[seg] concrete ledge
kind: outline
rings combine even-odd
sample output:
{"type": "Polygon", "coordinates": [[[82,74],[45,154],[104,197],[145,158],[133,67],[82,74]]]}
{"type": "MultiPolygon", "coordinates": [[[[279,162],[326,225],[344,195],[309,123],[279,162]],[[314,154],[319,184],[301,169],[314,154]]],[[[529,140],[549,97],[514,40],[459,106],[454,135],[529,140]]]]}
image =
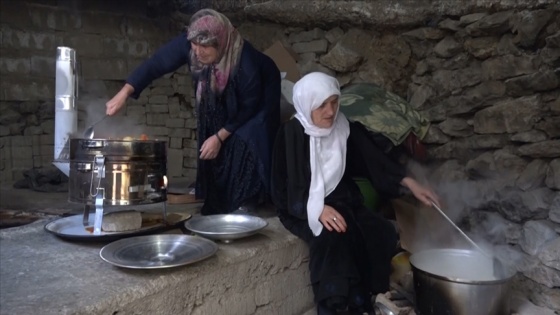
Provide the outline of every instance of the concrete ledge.
{"type": "MultiPolygon", "coordinates": [[[[41,221],[25,226],[0,231],[0,314],[97,314],[255,314],[301,314],[313,307],[311,288],[309,282],[307,245],[284,229],[278,219],[272,216],[265,219],[270,223],[260,234],[228,244],[219,243],[219,250],[214,257],[194,264],[175,268],[152,270],[134,270],[115,267],[103,261],[99,256],[99,251],[106,243],[80,243],[64,241],[42,229],[46,221],[41,221]]],[[[181,234],[180,229],[167,232],[181,234]]]]}

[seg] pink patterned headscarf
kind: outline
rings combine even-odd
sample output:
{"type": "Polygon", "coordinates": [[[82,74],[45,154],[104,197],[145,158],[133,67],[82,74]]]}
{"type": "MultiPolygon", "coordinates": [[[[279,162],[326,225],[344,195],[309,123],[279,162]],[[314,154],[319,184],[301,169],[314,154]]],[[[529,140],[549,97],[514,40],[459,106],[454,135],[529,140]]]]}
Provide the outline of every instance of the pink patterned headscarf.
{"type": "MultiPolygon", "coordinates": [[[[236,68],[240,58],[243,44],[243,39],[226,16],[216,11],[209,9],[203,9],[194,14],[189,25],[187,33],[187,39],[192,42],[203,45],[214,46],[218,51],[218,59],[213,65],[205,65],[200,63],[192,50],[190,54],[191,70],[192,74],[199,74],[209,67],[214,67],[210,75],[210,88],[214,93],[221,94],[227,85],[229,77],[236,68]]],[[[200,104],[201,95],[206,83],[203,79],[198,81],[196,100],[200,104]]]]}

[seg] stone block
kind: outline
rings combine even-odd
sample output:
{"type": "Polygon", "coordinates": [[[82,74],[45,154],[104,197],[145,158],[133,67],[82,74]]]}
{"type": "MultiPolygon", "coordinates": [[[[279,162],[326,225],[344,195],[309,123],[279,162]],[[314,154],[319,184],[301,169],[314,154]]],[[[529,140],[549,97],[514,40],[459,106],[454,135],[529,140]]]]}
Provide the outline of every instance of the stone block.
{"type": "Polygon", "coordinates": [[[132,57],[143,58],[145,58],[149,56],[149,43],[143,40],[129,40],[128,45],[128,55],[132,57]]]}
{"type": "Polygon", "coordinates": [[[146,120],[148,125],[151,126],[166,126],[166,122],[169,118],[169,115],[167,114],[148,114],[150,115],[146,115],[146,120]]]}
{"type": "Polygon", "coordinates": [[[183,168],[182,175],[183,177],[190,178],[194,180],[196,177],[197,172],[196,168],[183,168]]]}
{"type": "Polygon", "coordinates": [[[76,50],[79,60],[83,60],[83,57],[92,57],[97,58],[103,54],[104,50],[104,40],[101,35],[89,34],[80,33],[75,35],[68,35],[64,37],[64,44],[76,50]]]}
{"type": "Polygon", "coordinates": [[[125,79],[128,75],[128,64],[126,59],[112,58],[83,58],[81,64],[83,77],[89,79],[114,80],[121,80],[125,79]]]}
{"type": "Polygon", "coordinates": [[[183,162],[183,154],[182,150],[178,149],[168,149],[167,156],[167,176],[173,177],[182,176],[183,165],[182,160],[183,162]]]}
{"type": "Polygon", "coordinates": [[[47,135],[39,135],[40,139],[40,144],[45,145],[54,145],[54,136],[51,134],[47,135]]]}
{"type": "Polygon", "coordinates": [[[31,71],[31,62],[30,58],[26,57],[13,57],[2,54],[2,58],[0,58],[0,70],[2,74],[2,77],[6,77],[6,76],[11,74],[22,75],[28,75],[31,71]]]}
{"type": "Polygon", "coordinates": [[[33,168],[33,157],[34,156],[30,155],[28,157],[22,158],[15,158],[15,156],[12,160],[12,170],[27,170],[33,168]]]}
{"type": "Polygon", "coordinates": [[[55,77],[56,63],[56,57],[38,56],[31,56],[31,74],[39,76],[51,77],[55,77]]]}
{"type": "MultiPolygon", "coordinates": [[[[53,120],[49,120],[42,122],[41,125],[40,125],[42,133],[54,135],[55,131],[55,121],[53,120]]],[[[40,134],[39,132],[38,134],[40,134]]]]}
{"type": "Polygon", "coordinates": [[[174,149],[182,149],[182,138],[178,137],[170,137],[169,148],[174,149]]]}
{"type": "Polygon", "coordinates": [[[167,37],[167,33],[160,28],[155,25],[153,20],[147,18],[143,18],[138,16],[127,16],[125,20],[126,26],[125,28],[126,32],[126,36],[136,39],[144,39],[148,38],[151,39],[158,38],[162,38],[162,32],[164,36],[166,34],[165,38],[171,38],[167,37]]]}
{"type": "Polygon", "coordinates": [[[55,51],[56,47],[55,34],[46,32],[42,33],[37,32],[29,31],[12,30],[4,27],[3,32],[2,44],[4,48],[25,49],[34,50],[55,51]]]}
{"type": "Polygon", "coordinates": [[[315,40],[310,42],[298,43],[292,45],[292,49],[297,53],[307,53],[311,52],[318,53],[323,53],[327,52],[328,45],[328,41],[324,39],[319,39],[321,40],[315,40]]]}
{"type": "Polygon", "coordinates": [[[112,37],[109,38],[105,37],[103,39],[103,51],[104,55],[113,56],[128,56],[128,39],[124,38],[116,37],[118,38],[112,37]]]}
{"type": "Polygon", "coordinates": [[[25,136],[17,135],[10,137],[10,142],[12,147],[31,147],[33,144],[33,136],[25,136]]]}
{"type": "Polygon", "coordinates": [[[39,29],[47,29],[59,31],[68,31],[77,30],[82,27],[82,22],[81,15],[74,10],[53,6],[49,6],[38,4],[30,4],[28,7],[29,15],[34,26],[39,29]]]}
{"type": "Polygon", "coordinates": [[[2,137],[10,135],[10,128],[7,126],[2,126],[4,125],[0,126],[0,137],[2,137]]]}
{"type": "Polygon", "coordinates": [[[24,136],[28,136],[39,135],[43,133],[43,131],[41,127],[39,126],[26,126],[24,130],[24,136]]]}
{"type": "Polygon", "coordinates": [[[532,96],[498,102],[493,106],[480,110],[474,116],[473,124],[475,133],[512,133],[516,132],[527,131],[533,128],[534,124],[540,120],[540,110],[542,106],[540,101],[538,96],[532,96]]]}
{"type": "Polygon", "coordinates": [[[197,166],[197,161],[196,159],[184,158],[183,161],[183,166],[187,168],[196,168],[197,166]]]}
{"type": "Polygon", "coordinates": [[[181,128],[170,128],[169,131],[169,135],[170,137],[185,138],[186,135],[191,133],[189,129],[181,128]]]}
{"type": "Polygon", "coordinates": [[[30,18],[26,2],[20,1],[2,1],[0,13],[0,19],[4,25],[8,25],[15,28],[22,29],[32,29],[33,25],[30,18]]]}
{"type": "Polygon", "coordinates": [[[146,129],[146,134],[157,138],[160,139],[159,136],[163,136],[167,137],[169,133],[169,129],[167,127],[151,126],[146,129]]]}
{"type": "Polygon", "coordinates": [[[150,93],[153,95],[161,95],[159,96],[165,95],[167,96],[172,95],[176,92],[175,91],[172,86],[155,86],[157,87],[150,88],[150,93]]]}
{"type": "Polygon", "coordinates": [[[168,112],[168,105],[167,107],[168,100],[168,96],[166,95],[153,95],[149,96],[148,101],[150,104],[165,105],[163,106],[158,106],[150,105],[148,109],[148,112],[152,112],[152,110],[155,110],[155,112],[168,112]]]}
{"type": "Polygon", "coordinates": [[[185,120],[185,126],[186,128],[195,129],[197,128],[197,119],[195,118],[190,118],[185,120]]]}
{"type": "Polygon", "coordinates": [[[125,18],[123,15],[97,11],[81,11],[82,26],[82,30],[87,33],[96,34],[100,34],[106,36],[124,36],[126,32],[125,29],[125,18]]]}
{"type": "Polygon", "coordinates": [[[5,146],[0,148],[0,160],[5,160],[7,164],[8,162],[11,168],[12,150],[11,146],[5,146]]]}
{"type": "Polygon", "coordinates": [[[191,149],[197,150],[198,147],[197,142],[198,141],[194,140],[184,139],[183,142],[183,148],[188,149],[190,148],[191,149]]]}
{"type": "Polygon", "coordinates": [[[309,42],[314,41],[312,40],[323,39],[325,36],[325,31],[321,29],[317,28],[314,28],[313,30],[296,33],[291,33],[288,39],[290,43],[294,43],[309,42]]]}
{"type": "Polygon", "coordinates": [[[180,118],[171,118],[166,121],[166,126],[170,128],[184,128],[185,124],[185,120],[180,118]]]}

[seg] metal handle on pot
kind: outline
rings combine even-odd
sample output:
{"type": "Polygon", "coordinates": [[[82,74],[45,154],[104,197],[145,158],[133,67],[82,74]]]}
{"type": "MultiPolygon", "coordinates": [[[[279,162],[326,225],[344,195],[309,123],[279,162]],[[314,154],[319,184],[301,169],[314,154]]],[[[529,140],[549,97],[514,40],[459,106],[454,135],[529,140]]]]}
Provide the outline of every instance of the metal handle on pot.
{"type": "Polygon", "coordinates": [[[92,174],[90,184],[90,195],[91,197],[95,197],[99,194],[100,188],[101,178],[104,178],[105,174],[105,157],[102,155],[96,155],[94,159],[94,163],[96,167],[98,176],[97,186],[94,193],[93,189],[94,175],[97,172],[93,171],[92,170],[92,174]]]}

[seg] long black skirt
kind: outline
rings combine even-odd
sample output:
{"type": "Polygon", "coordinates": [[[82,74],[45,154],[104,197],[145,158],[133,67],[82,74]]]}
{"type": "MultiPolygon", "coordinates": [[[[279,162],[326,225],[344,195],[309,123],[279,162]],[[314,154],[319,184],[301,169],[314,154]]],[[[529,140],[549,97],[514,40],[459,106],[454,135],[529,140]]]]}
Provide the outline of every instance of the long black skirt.
{"type": "Polygon", "coordinates": [[[325,227],[319,237],[314,237],[309,241],[310,253],[310,261],[309,265],[312,285],[316,303],[332,297],[341,297],[347,299],[349,304],[352,304],[352,299],[357,298],[370,297],[375,294],[385,292],[389,289],[389,280],[391,269],[391,259],[396,252],[397,236],[395,228],[391,223],[365,207],[354,209],[346,209],[339,207],[335,208],[345,219],[348,227],[346,233],[329,232],[325,227]]]}

